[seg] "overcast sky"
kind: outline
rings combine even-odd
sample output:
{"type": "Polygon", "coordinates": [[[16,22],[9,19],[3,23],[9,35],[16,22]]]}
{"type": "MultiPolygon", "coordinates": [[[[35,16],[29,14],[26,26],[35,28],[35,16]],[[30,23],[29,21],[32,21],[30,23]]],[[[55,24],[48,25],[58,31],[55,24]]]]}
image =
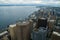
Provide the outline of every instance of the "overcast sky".
{"type": "Polygon", "coordinates": [[[0,0],[0,4],[6,4],[4,3],[9,4],[23,4],[27,3],[28,4],[29,3],[34,4],[32,3],[37,4],[50,4],[48,3],[60,4],[60,1],[58,0],[0,0]]]}

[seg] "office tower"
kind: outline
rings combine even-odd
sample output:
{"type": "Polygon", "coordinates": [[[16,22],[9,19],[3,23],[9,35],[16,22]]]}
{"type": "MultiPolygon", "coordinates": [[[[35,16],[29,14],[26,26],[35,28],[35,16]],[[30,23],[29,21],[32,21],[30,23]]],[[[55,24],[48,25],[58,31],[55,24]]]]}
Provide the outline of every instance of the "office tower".
{"type": "Polygon", "coordinates": [[[31,32],[32,24],[30,21],[22,21],[24,22],[19,22],[15,25],[18,26],[16,28],[17,40],[30,40],[31,34],[30,36],[31,32]]]}
{"type": "Polygon", "coordinates": [[[9,40],[8,35],[8,31],[3,31],[5,32],[0,33],[0,40],[9,40]]]}
{"type": "Polygon", "coordinates": [[[47,29],[46,29],[42,27],[41,28],[33,30],[32,35],[32,40],[47,40],[47,29]]]}
{"type": "Polygon", "coordinates": [[[56,20],[56,16],[54,14],[52,17],[51,15],[51,19],[56,20]]]}
{"type": "Polygon", "coordinates": [[[0,33],[0,40],[9,40],[7,36],[8,36],[8,32],[7,31],[3,31],[5,32],[0,33]]]}
{"type": "Polygon", "coordinates": [[[8,35],[4,35],[1,40],[9,40],[8,35]]]}
{"type": "Polygon", "coordinates": [[[54,31],[54,32],[52,33],[51,40],[60,40],[60,33],[54,31]]]}
{"type": "Polygon", "coordinates": [[[49,30],[48,37],[51,37],[54,27],[55,20],[48,20],[48,26],[49,30]]]}
{"type": "Polygon", "coordinates": [[[37,28],[42,27],[46,27],[47,25],[47,19],[45,18],[39,18],[37,24],[36,28],[37,26],[37,28]]]}
{"type": "Polygon", "coordinates": [[[8,30],[11,37],[11,40],[16,40],[16,31],[15,33],[16,28],[16,24],[12,24],[14,25],[9,25],[9,26],[8,30]]]}
{"type": "Polygon", "coordinates": [[[48,20],[48,26],[50,30],[54,28],[55,20],[48,20]]]}
{"type": "Polygon", "coordinates": [[[32,36],[32,40],[47,40],[47,35],[48,31],[46,30],[48,30],[47,25],[47,19],[45,18],[38,18],[37,24],[36,28],[33,29],[32,36]]]}

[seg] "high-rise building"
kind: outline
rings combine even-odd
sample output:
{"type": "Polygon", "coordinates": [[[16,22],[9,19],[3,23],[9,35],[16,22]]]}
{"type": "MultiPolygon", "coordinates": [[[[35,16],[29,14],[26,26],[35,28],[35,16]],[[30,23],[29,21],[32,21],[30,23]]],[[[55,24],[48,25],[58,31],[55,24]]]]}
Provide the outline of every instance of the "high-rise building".
{"type": "Polygon", "coordinates": [[[3,36],[2,40],[9,40],[8,35],[4,35],[6,36],[3,36]]]}
{"type": "Polygon", "coordinates": [[[47,19],[45,18],[39,18],[37,22],[37,27],[36,25],[37,28],[42,27],[47,27],[47,19]]]}
{"type": "Polygon", "coordinates": [[[54,31],[54,32],[52,33],[51,40],[60,40],[60,33],[54,31]]]}
{"type": "Polygon", "coordinates": [[[54,27],[55,20],[48,20],[48,26],[49,30],[48,37],[51,37],[54,27]]]}
{"type": "Polygon", "coordinates": [[[11,40],[17,40],[16,37],[16,31],[15,33],[16,28],[16,24],[12,24],[14,25],[9,25],[9,26],[8,30],[11,37],[11,40]]]}
{"type": "Polygon", "coordinates": [[[0,40],[9,40],[8,37],[8,33],[9,32],[5,31],[1,33],[0,34],[0,40]]]}
{"type": "Polygon", "coordinates": [[[55,21],[56,20],[48,20],[48,25],[49,29],[52,29],[54,27],[55,21]]]}
{"type": "Polygon", "coordinates": [[[16,24],[16,30],[17,40],[30,40],[30,37],[32,36],[30,36],[32,28],[32,23],[29,21],[22,21],[24,22],[20,22],[16,24]]]}

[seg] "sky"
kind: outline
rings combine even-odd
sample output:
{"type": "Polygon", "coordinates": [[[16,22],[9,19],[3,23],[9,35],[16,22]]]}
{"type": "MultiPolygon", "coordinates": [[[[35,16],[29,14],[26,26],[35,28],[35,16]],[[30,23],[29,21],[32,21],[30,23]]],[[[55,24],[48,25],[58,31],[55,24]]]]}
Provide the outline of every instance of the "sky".
{"type": "Polygon", "coordinates": [[[0,4],[60,4],[60,1],[58,0],[0,0],[0,4]]]}

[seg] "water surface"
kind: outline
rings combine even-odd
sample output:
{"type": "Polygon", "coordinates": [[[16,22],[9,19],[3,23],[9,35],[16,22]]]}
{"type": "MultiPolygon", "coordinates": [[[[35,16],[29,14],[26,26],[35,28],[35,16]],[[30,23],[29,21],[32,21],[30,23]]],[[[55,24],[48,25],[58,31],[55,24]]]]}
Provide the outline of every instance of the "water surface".
{"type": "Polygon", "coordinates": [[[40,8],[36,8],[36,6],[0,6],[0,31],[5,29],[7,26],[7,25],[12,24],[19,20],[19,19],[23,19],[27,17],[29,16],[27,15],[29,15],[35,11],[36,11],[40,8]]]}

